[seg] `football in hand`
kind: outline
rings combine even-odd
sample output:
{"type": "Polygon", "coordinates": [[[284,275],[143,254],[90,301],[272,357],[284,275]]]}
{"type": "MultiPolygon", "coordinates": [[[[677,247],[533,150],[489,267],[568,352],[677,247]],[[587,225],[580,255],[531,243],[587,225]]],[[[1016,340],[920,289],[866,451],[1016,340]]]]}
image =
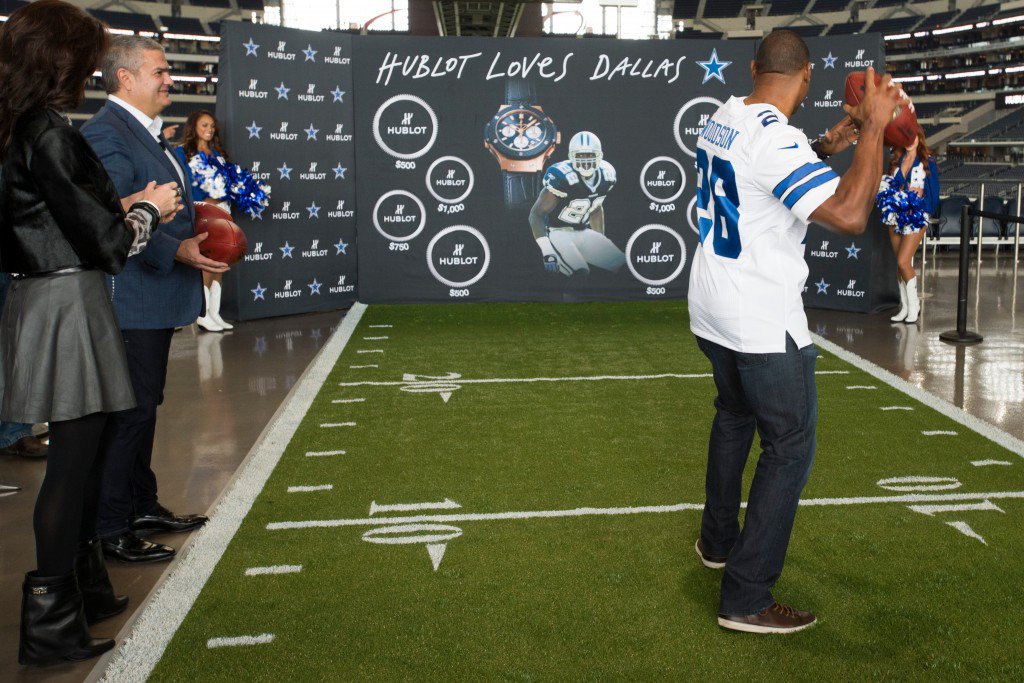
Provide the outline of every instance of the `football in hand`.
{"type": "MultiPolygon", "coordinates": [[[[910,98],[901,89],[902,104],[895,109],[892,120],[884,130],[884,140],[886,144],[902,148],[911,147],[916,137],[919,126],[913,104],[910,98]]],[[[864,97],[866,71],[857,71],[848,75],[845,84],[845,103],[853,107],[857,106],[864,97]]],[[[875,73],[876,86],[882,82],[882,75],[875,73]]]]}
{"type": "Polygon", "coordinates": [[[231,219],[231,214],[211,203],[203,202],[195,202],[195,235],[207,233],[207,238],[199,243],[200,253],[210,259],[232,265],[238,262],[247,252],[247,240],[242,230],[231,219]]]}

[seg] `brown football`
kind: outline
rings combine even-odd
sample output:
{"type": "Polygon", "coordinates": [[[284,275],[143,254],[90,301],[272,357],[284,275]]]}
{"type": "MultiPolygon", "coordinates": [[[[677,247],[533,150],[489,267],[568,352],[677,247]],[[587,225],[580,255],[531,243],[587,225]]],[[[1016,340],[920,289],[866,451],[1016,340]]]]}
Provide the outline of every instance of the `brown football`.
{"type": "MultiPolygon", "coordinates": [[[[884,130],[884,140],[886,144],[902,148],[909,147],[914,143],[919,126],[913,104],[910,98],[903,92],[904,103],[895,109],[892,120],[884,130]]],[[[856,106],[864,96],[866,71],[857,71],[848,75],[845,85],[845,102],[852,106],[856,106]]],[[[882,75],[875,73],[876,84],[881,84],[882,75]]]]}
{"type": "Polygon", "coordinates": [[[201,254],[210,259],[232,265],[238,262],[247,252],[247,242],[244,232],[232,221],[229,213],[211,203],[203,202],[196,202],[194,206],[196,214],[195,225],[195,234],[208,233],[207,238],[199,244],[201,254]]]}

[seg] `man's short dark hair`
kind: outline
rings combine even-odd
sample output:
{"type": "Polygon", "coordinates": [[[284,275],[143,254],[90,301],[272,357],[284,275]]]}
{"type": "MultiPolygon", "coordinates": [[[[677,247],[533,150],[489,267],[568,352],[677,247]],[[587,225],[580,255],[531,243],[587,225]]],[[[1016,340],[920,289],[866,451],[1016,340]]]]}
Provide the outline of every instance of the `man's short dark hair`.
{"type": "Polygon", "coordinates": [[[761,41],[758,47],[755,59],[755,69],[758,74],[769,73],[791,74],[804,68],[809,61],[809,51],[803,39],[793,31],[783,29],[773,31],[761,41]]]}

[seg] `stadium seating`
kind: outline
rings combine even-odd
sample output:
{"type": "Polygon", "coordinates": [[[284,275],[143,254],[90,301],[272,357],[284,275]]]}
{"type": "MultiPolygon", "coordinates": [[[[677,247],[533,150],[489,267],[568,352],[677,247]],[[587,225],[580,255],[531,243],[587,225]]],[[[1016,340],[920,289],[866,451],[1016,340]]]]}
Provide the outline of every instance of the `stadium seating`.
{"type": "Polygon", "coordinates": [[[197,35],[205,35],[207,32],[200,21],[198,19],[189,17],[175,17],[160,15],[161,24],[167,28],[167,32],[182,34],[197,35]]]}
{"type": "Polygon", "coordinates": [[[156,32],[157,28],[148,14],[143,14],[111,11],[96,9],[88,9],[89,13],[112,28],[134,31],[152,32],[156,32]]]}

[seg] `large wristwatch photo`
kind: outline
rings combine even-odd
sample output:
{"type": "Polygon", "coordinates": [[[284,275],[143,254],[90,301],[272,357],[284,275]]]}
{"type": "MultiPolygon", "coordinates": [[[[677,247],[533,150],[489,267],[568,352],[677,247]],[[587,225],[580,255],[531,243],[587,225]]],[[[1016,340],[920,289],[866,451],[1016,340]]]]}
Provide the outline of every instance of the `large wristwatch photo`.
{"type": "Polygon", "coordinates": [[[557,130],[554,122],[537,103],[536,87],[530,80],[519,78],[508,78],[506,82],[505,102],[484,127],[484,145],[496,158],[502,171],[505,208],[519,208],[532,204],[540,192],[543,172],[547,161],[560,141],[560,134],[557,130]]]}

